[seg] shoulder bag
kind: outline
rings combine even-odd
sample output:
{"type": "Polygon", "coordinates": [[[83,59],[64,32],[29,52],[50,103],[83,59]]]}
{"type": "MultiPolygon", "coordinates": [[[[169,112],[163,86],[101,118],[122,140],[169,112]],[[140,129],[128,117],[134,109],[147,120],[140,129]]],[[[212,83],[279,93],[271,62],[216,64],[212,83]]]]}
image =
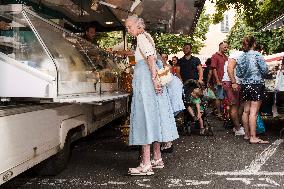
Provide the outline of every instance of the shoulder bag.
{"type": "MultiPolygon", "coordinates": [[[[173,76],[170,70],[170,67],[168,66],[164,66],[162,60],[161,61],[158,57],[160,56],[157,56],[156,65],[157,75],[157,79],[159,83],[163,86],[165,86],[173,80],[173,76]]],[[[155,46],[147,36],[147,35],[144,34],[145,36],[148,40],[153,46],[155,49],[155,46]]],[[[145,60],[146,62],[147,60],[147,59],[142,52],[140,48],[139,49],[140,51],[143,56],[144,56],[145,60]]]]}

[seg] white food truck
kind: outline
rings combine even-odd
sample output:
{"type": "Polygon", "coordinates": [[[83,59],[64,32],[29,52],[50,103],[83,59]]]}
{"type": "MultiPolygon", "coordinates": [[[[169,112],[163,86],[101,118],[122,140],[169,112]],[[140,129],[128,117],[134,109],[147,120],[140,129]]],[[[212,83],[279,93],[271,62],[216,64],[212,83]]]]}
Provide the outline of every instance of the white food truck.
{"type": "Polygon", "coordinates": [[[127,114],[129,94],[119,91],[117,81],[104,83],[102,74],[111,73],[104,71],[113,69],[117,62],[125,60],[112,56],[106,52],[94,46],[85,40],[49,21],[44,19],[28,8],[20,4],[14,5],[1,6],[0,11],[1,24],[0,47],[0,97],[1,101],[0,112],[0,185],[37,164],[36,171],[45,175],[53,175],[63,170],[68,161],[70,153],[70,144],[74,141],[89,134],[117,118],[127,114]],[[100,72],[96,67],[100,66],[100,72]]]}
{"type": "Polygon", "coordinates": [[[147,24],[147,30],[184,34],[192,34],[204,5],[205,0],[149,0],[145,1],[137,0],[86,0],[82,1],[66,0],[28,0],[22,1],[26,6],[20,4],[8,5],[0,5],[0,138],[0,185],[30,168],[35,167],[37,172],[46,175],[53,175],[63,170],[67,163],[70,155],[70,144],[74,141],[89,134],[108,123],[128,113],[129,93],[122,92],[116,74],[119,69],[117,65],[124,65],[125,59],[118,57],[98,48],[82,38],[74,34],[78,28],[83,22],[90,23],[95,20],[107,31],[124,30],[123,22],[131,12],[143,17],[147,24]],[[58,25],[49,20],[57,17],[58,25]]]}

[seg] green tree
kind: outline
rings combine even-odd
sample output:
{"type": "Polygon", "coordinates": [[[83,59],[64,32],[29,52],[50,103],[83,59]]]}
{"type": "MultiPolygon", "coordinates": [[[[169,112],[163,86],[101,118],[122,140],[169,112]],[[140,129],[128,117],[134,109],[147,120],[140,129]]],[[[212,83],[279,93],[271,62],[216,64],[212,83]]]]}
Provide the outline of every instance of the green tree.
{"type": "MultiPolygon", "coordinates": [[[[204,41],[206,40],[206,36],[205,36],[208,31],[209,26],[211,22],[209,15],[205,15],[205,8],[202,12],[195,28],[195,30],[192,36],[187,35],[175,34],[156,32],[151,32],[152,35],[154,39],[156,46],[157,50],[158,48],[161,53],[171,54],[174,53],[181,51],[184,43],[191,43],[193,46],[192,52],[194,53],[198,53],[200,49],[204,46],[204,41]]],[[[116,32],[111,32],[103,33],[98,37],[99,45],[102,48],[109,48],[120,42],[122,42],[123,38],[123,34],[124,33],[115,31],[116,32]]],[[[128,35],[127,36],[128,42],[132,42],[134,38],[128,35]]]]}
{"type": "Polygon", "coordinates": [[[275,30],[269,31],[264,31],[266,32],[256,30],[254,27],[249,26],[249,25],[243,17],[241,14],[236,20],[235,24],[227,37],[227,41],[230,43],[230,47],[233,49],[240,49],[242,45],[241,40],[246,36],[251,35],[255,37],[256,37],[257,41],[261,44],[265,53],[270,54],[284,51],[284,28],[280,28],[275,30]]]}
{"type": "Polygon", "coordinates": [[[246,20],[247,24],[258,29],[262,27],[270,21],[271,21],[277,17],[284,13],[284,1],[282,0],[216,0],[216,12],[214,15],[213,19],[214,23],[218,23],[222,21],[223,17],[223,13],[231,8],[234,8],[239,13],[243,13],[243,18],[246,20]]]}
{"type": "Polygon", "coordinates": [[[213,16],[213,23],[217,23],[223,20],[223,13],[233,7],[237,12],[238,17],[234,26],[231,30],[228,36],[228,40],[231,48],[238,49],[241,47],[241,39],[246,36],[251,35],[255,36],[257,40],[263,47],[264,51],[268,54],[284,51],[284,29],[279,29],[268,31],[261,31],[261,28],[274,19],[284,13],[284,0],[216,0],[216,12],[213,16]]]}
{"type": "Polygon", "coordinates": [[[123,32],[121,31],[114,31],[110,32],[104,32],[99,34],[96,38],[97,42],[98,40],[99,47],[103,48],[104,49],[111,48],[117,44],[123,41],[123,32]]]}
{"type": "Polygon", "coordinates": [[[152,34],[154,38],[156,45],[157,49],[159,49],[161,53],[172,54],[174,54],[182,50],[183,44],[186,43],[191,43],[193,47],[192,52],[197,54],[204,45],[204,41],[206,40],[206,36],[205,36],[208,31],[211,21],[209,15],[205,15],[205,7],[202,12],[195,28],[194,32],[192,36],[188,35],[173,34],[165,33],[159,33],[157,32],[152,34]]]}

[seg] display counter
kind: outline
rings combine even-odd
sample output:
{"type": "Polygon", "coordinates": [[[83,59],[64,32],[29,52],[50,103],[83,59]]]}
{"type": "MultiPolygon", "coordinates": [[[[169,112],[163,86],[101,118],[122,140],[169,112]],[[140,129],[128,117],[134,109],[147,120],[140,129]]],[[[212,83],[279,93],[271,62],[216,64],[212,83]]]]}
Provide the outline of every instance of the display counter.
{"type": "Polygon", "coordinates": [[[1,7],[0,12],[1,31],[0,36],[0,97],[11,98],[15,97],[20,98],[50,99],[51,101],[58,102],[63,101],[59,99],[71,98],[89,95],[96,97],[88,99],[95,101],[105,100],[105,98],[101,98],[105,92],[110,100],[112,95],[115,99],[118,93],[124,96],[125,92],[121,91],[119,87],[119,77],[124,68],[123,66],[127,67],[126,59],[114,55],[95,46],[84,39],[68,31],[54,23],[41,17],[23,5],[10,5],[1,7]]]}

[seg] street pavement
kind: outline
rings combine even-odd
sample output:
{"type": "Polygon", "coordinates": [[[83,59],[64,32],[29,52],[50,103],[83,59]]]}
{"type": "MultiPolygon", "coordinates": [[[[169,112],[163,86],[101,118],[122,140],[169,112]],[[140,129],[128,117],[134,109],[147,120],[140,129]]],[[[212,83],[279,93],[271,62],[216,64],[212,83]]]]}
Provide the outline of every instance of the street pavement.
{"type": "Polygon", "coordinates": [[[223,123],[211,118],[211,122],[214,127],[214,136],[199,136],[197,131],[190,136],[182,136],[174,142],[174,153],[163,154],[165,165],[164,169],[156,170],[154,175],[150,176],[130,176],[126,174],[129,167],[134,167],[138,165],[138,153],[137,149],[131,148],[124,143],[118,125],[113,123],[103,128],[86,138],[77,142],[73,149],[71,158],[67,169],[60,174],[54,177],[39,177],[28,171],[1,186],[6,189],[62,189],[121,188],[200,188],[204,189],[209,188],[219,189],[238,188],[284,188],[284,159],[283,161],[284,149],[283,140],[279,138],[279,126],[283,126],[283,122],[265,122],[270,127],[265,136],[260,136],[264,139],[268,139],[271,143],[269,145],[259,144],[250,144],[241,137],[235,137],[231,130],[223,128],[223,123]]]}

